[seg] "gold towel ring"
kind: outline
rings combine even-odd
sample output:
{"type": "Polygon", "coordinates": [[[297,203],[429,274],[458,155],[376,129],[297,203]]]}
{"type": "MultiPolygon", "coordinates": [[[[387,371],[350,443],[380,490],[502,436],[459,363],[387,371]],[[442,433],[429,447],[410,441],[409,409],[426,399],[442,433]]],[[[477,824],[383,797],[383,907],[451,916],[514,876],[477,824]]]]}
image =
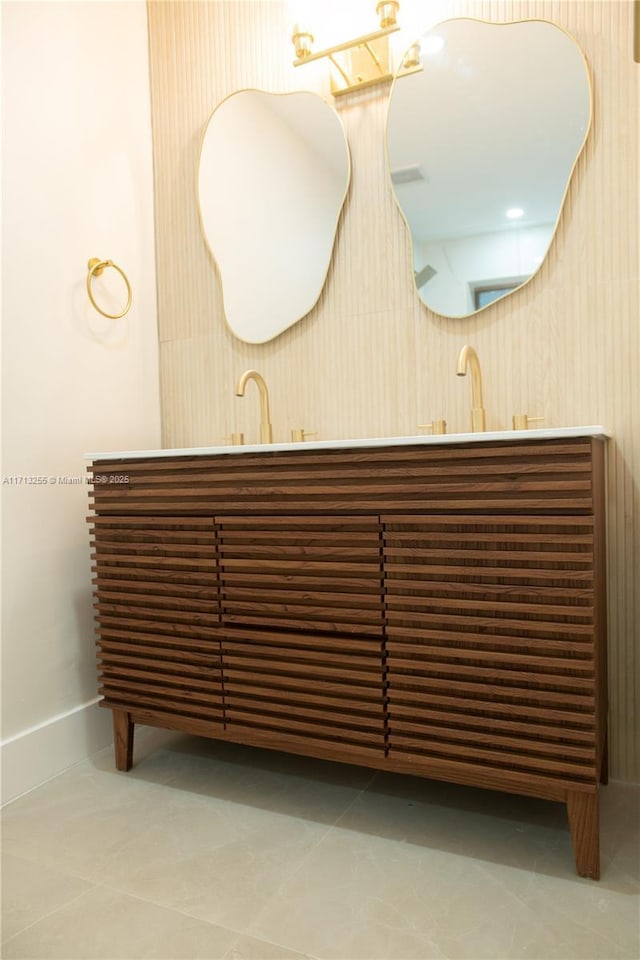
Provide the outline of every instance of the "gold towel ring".
{"type": "Polygon", "coordinates": [[[129,281],[123,270],[111,260],[101,260],[98,258],[93,258],[88,261],[89,271],[86,282],[88,295],[92,305],[96,310],[104,316],[110,319],[120,319],[127,313],[130,308],[132,301],[132,293],[129,281]],[[125,283],[127,291],[127,302],[122,313],[112,314],[105,312],[96,302],[92,294],[91,283],[93,277],[101,275],[105,267],[112,267],[121,275],[125,283]]]}

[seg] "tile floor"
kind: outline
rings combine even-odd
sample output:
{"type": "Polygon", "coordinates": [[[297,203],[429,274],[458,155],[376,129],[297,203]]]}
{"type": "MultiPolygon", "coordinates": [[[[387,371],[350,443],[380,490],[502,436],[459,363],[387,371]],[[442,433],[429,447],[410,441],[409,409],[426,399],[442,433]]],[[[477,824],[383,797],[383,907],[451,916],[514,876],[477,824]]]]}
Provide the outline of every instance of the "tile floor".
{"type": "Polygon", "coordinates": [[[566,816],[561,805],[370,771],[138,728],[134,769],[128,775],[114,771],[111,749],[105,750],[4,808],[2,819],[2,956],[6,958],[128,958],[263,960],[313,958],[356,960],[571,958],[607,960],[640,957],[640,788],[614,782],[602,790],[602,878],[599,883],[576,877],[566,816]]]}

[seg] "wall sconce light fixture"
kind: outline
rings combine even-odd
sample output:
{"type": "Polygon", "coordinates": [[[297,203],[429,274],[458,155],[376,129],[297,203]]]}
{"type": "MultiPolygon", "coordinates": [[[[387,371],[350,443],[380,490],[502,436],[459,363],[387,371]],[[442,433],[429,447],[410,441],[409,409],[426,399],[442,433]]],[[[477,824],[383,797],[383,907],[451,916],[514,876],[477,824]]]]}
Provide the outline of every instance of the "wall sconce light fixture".
{"type": "Polygon", "coordinates": [[[421,47],[419,42],[415,42],[410,46],[405,55],[401,66],[406,70],[411,72],[415,72],[421,68],[421,47]]]}
{"type": "Polygon", "coordinates": [[[312,55],[312,45],[314,41],[313,35],[309,32],[307,28],[297,24],[293,27],[291,39],[294,45],[295,53],[298,60],[303,61],[307,58],[312,55]]]}
{"type": "Polygon", "coordinates": [[[400,29],[397,23],[398,0],[379,0],[376,9],[380,25],[379,30],[317,52],[312,51],[313,36],[308,27],[299,25],[294,26],[291,39],[294,45],[296,57],[292,64],[297,67],[309,62],[325,58],[329,60],[335,69],[331,76],[331,91],[334,96],[340,96],[352,91],[393,79],[393,71],[390,62],[388,35],[400,29]]]}
{"type": "Polygon", "coordinates": [[[397,13],[399,8],[399,4],[398,0],[380,0],[376,7],[376,13],[379,18],[380,28],[383,29],[391,26],[395,26],[397,22],[397,13]]]}

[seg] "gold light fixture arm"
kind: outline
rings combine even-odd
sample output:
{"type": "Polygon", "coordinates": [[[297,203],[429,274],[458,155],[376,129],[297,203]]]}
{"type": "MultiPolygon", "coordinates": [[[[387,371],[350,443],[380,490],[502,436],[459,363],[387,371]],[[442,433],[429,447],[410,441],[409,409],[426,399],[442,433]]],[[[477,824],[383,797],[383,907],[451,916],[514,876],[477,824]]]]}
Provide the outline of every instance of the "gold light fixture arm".
{"type": "Polygon", "coordinates": [[[363,44],[363,45],[370,55],[374,63],[379,70],[380,74],[384,74],[384,70],[382,65],[379,59],[376,55],[370,44],[367,42],[363,44]]]}
{"type": "Polygon", "coordinates": [[[343,69],[339,63],[335,58],[333,54],[328,54],[328,58],[340,74],[348,88],[351,81],[347,73],[343,69]]]}
{"type": "Polygon", "coordinates": [[[327,58],[332,54],[351,50],[356,47],[361,46],[368,42],[377,40],[387,36],[392,33],[401,29],[398,25],[392,26],[369,33],[349,41],[334,45],[323,50],[312,53],[305,57],[294,60],[292,64],[296,67],[312,61],[327,58]]]}
{"type": "Polygon", "coordinates": [[[120,319],[129,311],[132,301],[132,291],[128,278],[122,269],[111,260],[101,260],[98,258],[93,258],[88,261],[88,273],[86,282],[87,292],[91,303],[98,312],[109,319],[120,319]],[[127,299],[125,307],[120,313],[112,314],[107,312],[100,307],[93,296],[92,287],[92,280],[94,276],[100,276],[107,267],[113,268],[120,274],[124,281],[127,292],[127,299]]]}
{"type": "Polygon", "coordinates": [[[394,77],[389,67],[389,59],[388,36],[401,28],[396,23],[378,30],[330,47],[314,53],[308,52],[292,61],[295,67],[317,60],[328,59],[339,73],[345,85],[344,87],[336,86],[332,80],[332,93],[337,96],[387,80],[391,81],[394,77]],[[349,56],[344,58],[346,62],[340,63],[335,54],[345,53],[349,56]],[[368,58],[364,61],[362,55],[358,56],[364,50],[368,58]],[[368,68],[364,65],[368,62],[368,68]]]}

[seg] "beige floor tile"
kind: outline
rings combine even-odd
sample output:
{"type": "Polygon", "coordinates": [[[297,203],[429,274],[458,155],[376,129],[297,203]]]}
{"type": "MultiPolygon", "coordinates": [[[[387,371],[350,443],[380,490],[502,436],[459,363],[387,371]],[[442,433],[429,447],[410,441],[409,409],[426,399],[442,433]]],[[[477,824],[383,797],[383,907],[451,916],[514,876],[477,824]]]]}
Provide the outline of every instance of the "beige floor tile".
{"type": "Polygon", "coordinates": [[[77,766],[3,809],[2,814],[3,848],[5,852],[40,862],[52,868],[62,867],[65,872],[91,880],[99,879],[104,864],[111,858],[120,855],[127,844],[158,818],[167,815],[174,807],[174,791],[156,783],[149,784],[120,773],[97,769],[87,762],[77,766]]]}
{"type": "Polygon", "coordinates": [[[415,845],[334,828],[295,874],[280,889],[249,930],[253,934],[320,957],[377,960],[441,957],[474,960],[504,958],[567,958],[572,956],[570,946],[528,905],[518,900],[471,858],[432,850],[415,845]]]}
{"type": "Polygon", "coordinates": [[[509,865],[556,875],[572,877],[575,871],[571,840],[565,808],[562,804],[412,777],[380,774],[366,792],[360,795],[339,821],[341,827],[398,841],[413,843],[430,849],[474,858],[481,862],[509,865]]]}
{"type": "Polygon", "coordinates": [[[458,881],[465,884],[464,864],[449,857],[447,879],[443,873],[444,859],[441,854],[437,864],[405,844],[334,828],[288,881],[283,884],[250,928],[251,934],[319,957],[382,960],[418,958],[440,958],[446,956],[431,936],[430,924],[425,921],[425,905],[438,885],[458,881]]]}
{"type": "Polygon", "coordinates": [[[582,960],[614,960],[618,958],[637,960],[640,955],[640,900],[637,894],[612,889],[605,878],[599,882],[577,877],[566,878],[550,877],[540,873],[493,867],[486,868],[496,882],[543,920],[547,930],[560,941],[568,945],[567,957],[582,960]]]}
{"type": "Polygon", "coordinates": [[[2,936],[3,942],[49,914],[68,904],[90,889],[92,885],[86,881],[49,867],[4,853],[2,860],[2,936]]]}
{"type": "Polygon", "coordinates": [[[191,795],[184,793],[181,808],[168,817],[159,819],[126,847],[123,856],[115,856],[102,866],[103,881],[118,889],[195,917],[232,928],[242,932],[280,884],[290,876],[300,863],[319,842],[329,827],[311,821],[277,814],[246,805],[191,795]]]}
{"type": "Polygon", "coordinates": [[[227,954],[226,960],[313,960],[306,954],[302,954],[265,941],[242,935],[227,954]]]}
{"type": "Polygon", "coordinates": [[[159,960],[213,960],[224,957],[237,938],[236,933],[191,918],[103,887],[97,887],[14,937],[3,945],[3,957],[36,960],[43,958],[63,958],[67,960],[110,960],[152,958],[159,960]]]}

